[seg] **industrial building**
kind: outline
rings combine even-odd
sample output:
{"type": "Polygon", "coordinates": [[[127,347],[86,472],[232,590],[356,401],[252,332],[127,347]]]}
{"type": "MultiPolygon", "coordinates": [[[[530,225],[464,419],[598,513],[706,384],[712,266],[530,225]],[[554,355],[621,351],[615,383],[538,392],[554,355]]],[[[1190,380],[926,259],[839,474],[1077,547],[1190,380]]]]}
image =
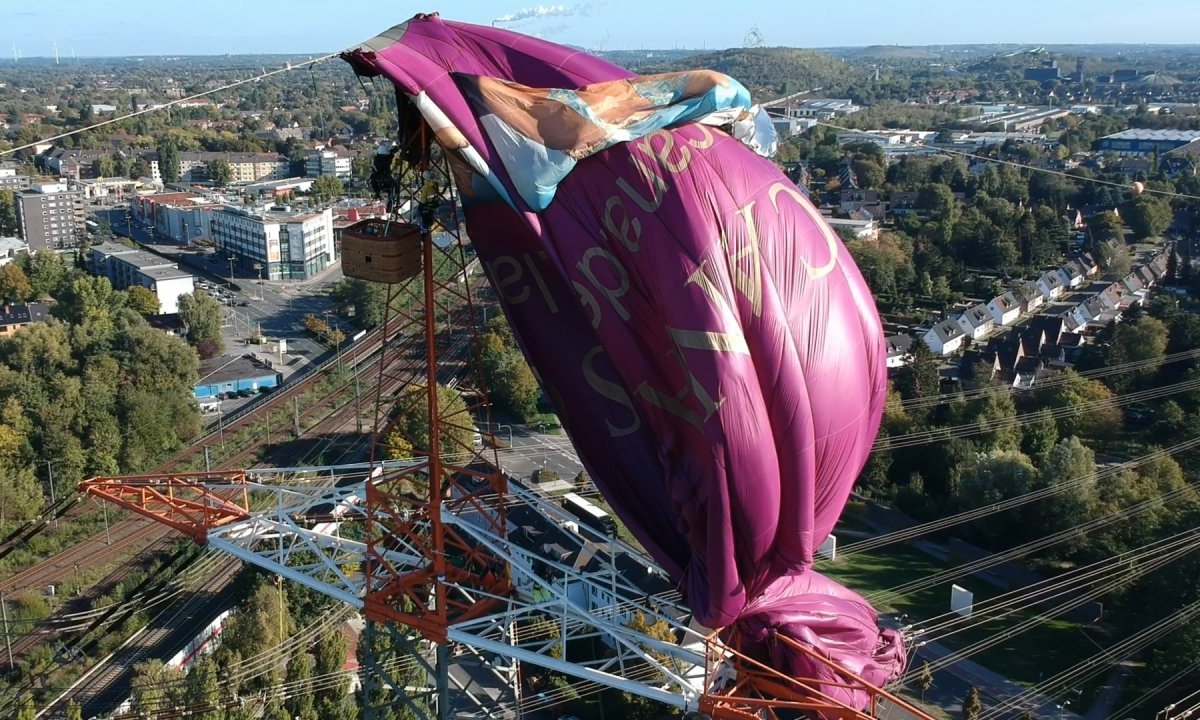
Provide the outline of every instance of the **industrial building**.
{"type": "Polygon", "coordinates": [[[66,183],[61,182],[35,183],[29,190],[16,196],[21,233],[31,251],[46,249],[63,249],[79,245],[86,235],[84,198],[81,190],[68,190],[66,183]]]}
{"type": "Polygon", "coordinates": [[[1188,144],[1200,138],[1200,131],[1192,130],[1157,129],[1133,128],[1100,138],[1097,142],[1097,149],[1101,152],[1109,152],[1121,155],[1144,155],[1152,153],[1165,153],[1188,144]]]}
{"type": "Polygon", "coordinates": [[[177,313],[179,296],[194,293],[194,276],[178,268],[176,264],[159,256],[112,242],[106,242],[91,248],[89,266],[94,275],[108,278],[116,289],[126,289],[139,285],[153,291],[159,299],[161,313],[177,313]]]}
{"type": "Polygon", "coordinates": [[[213,244],[225,257],[233,261],[233,270],[271,280],[305,280],[313,277],[328,267],[335,259],[332,212],[329,208],[317,213],[296,213],[285,207],[265,211],[228,206],[212,213],[210,227],[213,244]]]}

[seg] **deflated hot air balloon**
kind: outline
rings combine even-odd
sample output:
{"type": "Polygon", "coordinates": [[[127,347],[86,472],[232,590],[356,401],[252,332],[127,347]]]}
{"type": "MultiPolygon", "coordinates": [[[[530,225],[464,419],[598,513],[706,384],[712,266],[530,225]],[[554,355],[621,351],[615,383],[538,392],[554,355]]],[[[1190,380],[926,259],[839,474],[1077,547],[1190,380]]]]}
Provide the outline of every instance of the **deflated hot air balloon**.
{"type": "Polygon", "coordinates": [[[773,151],[773,132],[743,86],[719,72],[693,72],[642,77],[575,50],[498,29],[455,23],[422,14],[345,54],[358,73],[389,77],[449,152],[466,211],[467,228],[524,352],[541,379],[591,476],[623,521],[676,582],[701,623],[720,630],[743,651],[795,676],[825,679],[824,693],[859,707],[866,699],[837,685],[837,672],[770,639],[783,633],[875,684],[883,684],[904,670],[904,650],[897,633],[878,629],[876,613],[864,599],[812,570],[814,549],[829,535],[876,436],[885,398],[885,351],[880,323],[867,288],[843,245],[798,189],[763,154],[773,151]]]}

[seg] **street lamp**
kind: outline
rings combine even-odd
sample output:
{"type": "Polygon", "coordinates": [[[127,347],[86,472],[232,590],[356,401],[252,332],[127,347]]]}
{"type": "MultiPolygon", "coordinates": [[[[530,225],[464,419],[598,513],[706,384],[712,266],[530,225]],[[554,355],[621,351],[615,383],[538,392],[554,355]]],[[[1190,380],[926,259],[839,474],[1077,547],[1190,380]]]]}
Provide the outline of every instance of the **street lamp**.
{"type": "Polygon", "coordinates": [[[508,442],[509,448],[513,448],[513,433],[511,425],[503,424],[496,424],[497,431],[503,430],[504,428],[508,428],[508,442]]]}
{"type": "Polygon", "coordinates": [[[255,268],[259,271],[260,279],[259,277],[260,295],[260,302],[264,301],[263,294],[264,266],[262,263],[255,263],[255,268]]]}
{"type": "Polygon", "coordinates": [[[1155,716],[1155,720],[1158,720],[1159,716],[1164,716],[1169,713],[1176,707],[1175,702],[1166,706],[1159,711],[1155,716]]]}
{"type": "Polygon", "coordinates": [[[232,291],[232,287],[234,279],[234,258],[231,254],[228,259],[229,265],[229,278],[230,288],[232,291]]]}

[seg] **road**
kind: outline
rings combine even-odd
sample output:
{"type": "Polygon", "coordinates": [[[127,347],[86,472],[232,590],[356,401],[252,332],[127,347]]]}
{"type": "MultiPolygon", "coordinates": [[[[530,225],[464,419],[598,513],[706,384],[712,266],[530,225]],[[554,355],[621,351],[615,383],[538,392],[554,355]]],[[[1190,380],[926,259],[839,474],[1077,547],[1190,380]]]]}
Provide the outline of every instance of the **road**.
{"type": "Polygon", "coordinates": [[[560,480],[570,482],[583,468],[569,438],[563,434],[554,435],[541,433],[523,425],[493,424],[492,429],[499,443],[512,446],[498,451],[499,464],[505,472],[522,480],[529,480],[534,470],[545,469],[555,472],[560,480]]]}
{"type": "Polygon", "coordinates": [[[264,281],[249,275],[234,275],[232,280],[241,290],[231,290],[230,263],[213,254],[194,252],[177,243],[152,236],[145,227],[127,219],[123,208],[90,207],[91,211],[98,217],[107,219],[116,234],[130,238],[147,249],[170,259],[189,271],[221,288],[233,296],[233,305],[225,308],[226,348],[231,354],[251,349],[244,346],[245,340],[261,332],[266,338],[287,338],[288,354],[300,360],[284,367],[285,375],[309,364],[319,362],[329,351],[327,347],[311,338],[304,327],[303,318],[309,314],[320,316],[350,336],[356,333],[354,329],[336,317],[334,307],[327,295],[328,288],[342,279],[340,265],[335,265],[311,280],[294,282],[264,281]]]}

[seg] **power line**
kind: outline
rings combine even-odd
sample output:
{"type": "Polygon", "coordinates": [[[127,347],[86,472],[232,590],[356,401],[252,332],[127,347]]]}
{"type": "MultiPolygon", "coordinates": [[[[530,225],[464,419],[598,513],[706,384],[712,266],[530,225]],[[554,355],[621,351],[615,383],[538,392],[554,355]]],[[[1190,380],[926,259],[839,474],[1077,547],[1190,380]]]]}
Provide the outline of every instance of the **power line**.
{"type": "MultiPolygon", "coordinates": [[[[924,147],[938,153],[974,159],[986,162],[1011,166],[1030,171],[1043,173],[1061,177],[1074,181],[1091,183],[1120,188],[1124,190],[1130,190],[1129,184],[1106,180],[1098,178],[1073,175],[1069,172],[1040,167],[1014,161],[990,157],[974,153],[937,146],[921,141],[913,144],[918,147],[924,147]]],[[[1177,192],[1146,188],[1141,191],[1145,194],[1154,194],[1172,198],[1191,200],[1200,200],[1200,196],[1196,196],[1177,192]]],[[[818,121],[813,124],[819,125],[843,132],[856,133],[864,133],[865,131],[848,128],[824,121],[818,121]]],[[[780,116],[777,112],[773,114],[780,116]]]]}
{"type": "Polygon", "coordinates": [[[291,71],[303,66],[311,67],[337,57],[342,53],[340,51],[322,56],[302,64],[288,64],[283,67],[263,72],[255,76],[235,81],[218,87],[166,102],[152,107],[148,107],[110,118],[82,128],[78,128],[6,150],[0,150],[0,158],[9,155],[44,144],[153,112],[198,99],[272,76],[291,71]]]}
{"type": "Polygon", "coordinates": [[[1190,450],[1200,445],[1200,436],[1164,449],[1158,449],[1129,461],[994,503],[958,513],[911,527],[848,544],[838,550],[838,555],[853,555],[923,536],[941,530],[958,525],[1082,487],[1092,482],[1108,478],[1157,460],[1190,450]]]}
{"type": "Polygon", "coordinates": [[[1114,511],[1109,514],[1020,545],[1005,551],[954,567],[943,570],[921,579],[908,582],[889,589],[870,594],[866,598],[874,604],[930,588],[963,575],[975,573],[1089,533],[1125,520],[1133,519],[1161,507],[1164,502],[1195,492],[1200,485],[1194,483],[1114,511]]]}

